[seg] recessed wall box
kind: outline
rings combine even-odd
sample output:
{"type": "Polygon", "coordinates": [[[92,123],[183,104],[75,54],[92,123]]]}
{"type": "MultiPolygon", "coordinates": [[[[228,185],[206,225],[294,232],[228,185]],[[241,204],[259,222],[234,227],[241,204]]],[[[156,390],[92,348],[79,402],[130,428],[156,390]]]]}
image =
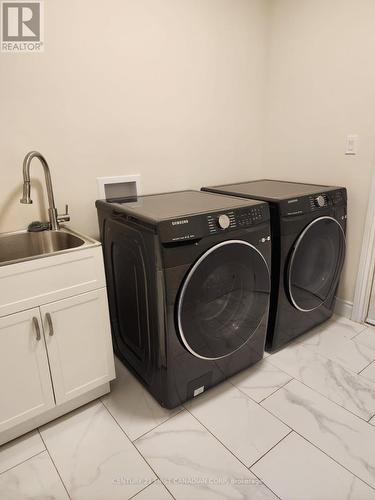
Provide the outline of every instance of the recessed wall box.
{"type": "Polygon", "coordinates": [[[98,195],[98,199],[104,199],[108,201],[116,199],[132,197],[135,198],[140,195],[140,180],[141,176],[138,174],[133,175],[116,176],[106,177],[97,177],[98,195]]]}

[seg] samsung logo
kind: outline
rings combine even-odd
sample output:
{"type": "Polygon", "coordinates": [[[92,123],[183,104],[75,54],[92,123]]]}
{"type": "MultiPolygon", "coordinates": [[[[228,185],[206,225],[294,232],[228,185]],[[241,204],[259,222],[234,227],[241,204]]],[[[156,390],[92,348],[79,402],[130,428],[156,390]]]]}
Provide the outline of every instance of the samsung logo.
{"type": "Polygon", "coordinates": [[[187,224],[189,223],[189,220],[187,219],[181,219],[183,220],[172,221],[172,225],[174,226],[178,225],[187,224]]]}

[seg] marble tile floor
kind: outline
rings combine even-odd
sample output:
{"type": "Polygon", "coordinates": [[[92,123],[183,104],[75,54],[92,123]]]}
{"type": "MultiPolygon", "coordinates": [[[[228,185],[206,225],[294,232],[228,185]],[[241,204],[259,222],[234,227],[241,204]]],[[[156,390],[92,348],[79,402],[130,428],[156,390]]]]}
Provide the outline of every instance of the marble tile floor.
{"type": "Polygon", "coordinates": [[[335,500],[375,500],[375,328],[350,322],[344,318],[334,317],[330,321],[310,332],[277,353],[267,356],[260,362],[172,411],[161,408],[121,363],[117,362],[117,380],[113,382],[110,394],[7,444],[0,447],[0,500],[51,499],[96,500],[230,499],[335,500]]]}

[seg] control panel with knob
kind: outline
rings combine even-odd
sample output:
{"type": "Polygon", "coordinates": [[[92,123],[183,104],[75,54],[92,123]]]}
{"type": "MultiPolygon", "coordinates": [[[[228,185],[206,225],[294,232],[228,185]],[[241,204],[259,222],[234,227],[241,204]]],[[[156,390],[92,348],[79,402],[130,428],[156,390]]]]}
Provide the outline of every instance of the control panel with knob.
{"type": "Polygon", "coordinates": [[[217,234],[223,231],[241,228],[247,228],[256,224],[260,224],[264,221],[265,217],[269,217],[268,205],[259,202],[248,207],[242,207],[236,210],[231,210],[224,213],[211,213],[206,216],[208,224],[209,234],[217,234]]]}
{"type": "Polygon", "coordinates": [[[320,208],[325,206],[326,204],[326,200],[324,196],[320,195],[314,199],[314,204],[315,206],[320,208]]]}
{"type": "Polygon", "coordinates": [[[218,217],[217,222],[218,226],[222,229],[224,230],[229,228],[230,224],[230,219],[227,214],[222,214],[218,217]]]}
{"type": "Polygon", "coordinates": [[[332,204],[332,193],[324,193],[320,194],[316,193],[311,195],[308,197],[308,205],[303,206],[303,202],[307,201],[305,198],[301,198],[301,214],[307,209],[312,212],[328,207],[332,204]]]}
{"type": "Polygon", "coordinates": [[[324,212],[331,209],[336,206],[346,204],[347,197],[345,188],[327,188],[327,191],[313,193],[307,196],[302,196],[298,198],[293,198],[279,201],[280,213],[287,216],[296,216],[309,213],[324,212]]]}
{"type": "MultiPolygon", "coordinates": [[[[197,241],[207,236],[211,236],[226,235],[228,232],[236,230],[247,230],[257,225],[263,225],[268,223],[270,217],[268,204],[263,202],[249,201],[249,205],[243,200],[246,205],[227,210],[223,210],[200,214],[201,213],[182,216],[176,219],[167,218],[158,222],[158,232],[161,242],[164,244],[192,241],[197,241]]],[[[261,228],[263,232],[270,229],[265,226],[261,228]]],[[[236,237],[234,233],[232,237],[236,237]]]]}

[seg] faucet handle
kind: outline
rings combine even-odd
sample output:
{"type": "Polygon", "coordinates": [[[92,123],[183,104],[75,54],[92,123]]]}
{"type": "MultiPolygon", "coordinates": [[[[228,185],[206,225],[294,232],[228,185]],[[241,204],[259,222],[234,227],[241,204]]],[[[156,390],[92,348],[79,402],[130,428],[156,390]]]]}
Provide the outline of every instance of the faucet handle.
{"type": "Polygon", "coordinates": [[[57,216],[57,219],[59,223],[62,222],[68,222],[70,221],[69,208],[67,203],[65,206],[65,214],[61,214],[57,216]]]}

